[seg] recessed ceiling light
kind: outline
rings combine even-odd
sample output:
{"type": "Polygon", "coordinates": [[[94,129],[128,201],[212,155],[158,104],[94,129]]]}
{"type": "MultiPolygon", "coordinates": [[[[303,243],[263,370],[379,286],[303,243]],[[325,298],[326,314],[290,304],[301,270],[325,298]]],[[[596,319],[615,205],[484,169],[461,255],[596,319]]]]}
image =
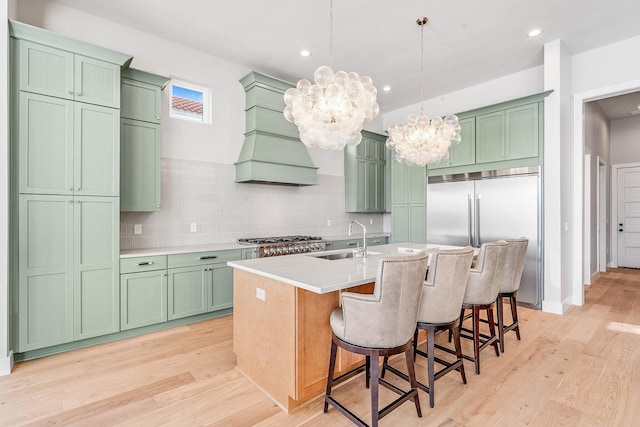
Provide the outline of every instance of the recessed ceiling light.
{"type": "Polygon", "coordinates": [[[304,57],[308,57],[311,56],[311,52],[310,51],[305,49],[305,50],[300,51],[300,55],[304,57]]]}
{"type": "MultiPolygon", "coordinates": [[[[382,90],[385,92],[387,92],[391,91],[391,87],[387,85],[383,86],[382,90]]],[[[640,106],[638,107],[639,109],[640,107],[640,106]]]]}
{"type": "Polygon", "coordinates": [[[528,33],[528,37],[534,37],[538,36],[543,32],[541,31],[543,30],[535,28],[537,29],[533,29],[528,33]]]}

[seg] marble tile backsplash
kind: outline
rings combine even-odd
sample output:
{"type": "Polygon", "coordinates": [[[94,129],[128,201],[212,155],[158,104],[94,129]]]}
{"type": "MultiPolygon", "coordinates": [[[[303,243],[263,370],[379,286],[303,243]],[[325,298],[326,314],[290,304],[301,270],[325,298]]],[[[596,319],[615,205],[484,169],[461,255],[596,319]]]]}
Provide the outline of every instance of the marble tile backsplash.
{"type": "Polygon", "coordinates": [[[161,211],[152,213],[122,212],[120,219],[121,228],[120,239],[121,249],[132,249],[199,244],[232,242],[242,237],[258,237],[302,234],[326,237],[346,235],[349,221],[356,219],[366,224],[368,232],[378,233],[383,231],[383,214],[352,214],[344,212],[344,177],[318,174],[318,186],[293,187],[263,184],[235,184],[235,167],[231,165],[189,160],[162,158],[161,170],[162,200],[161,211]],[[134,234],[135,224],[141,225],[141,234],[134,234]],[[197,231],[190,231],[193,223],[197,231]]]}

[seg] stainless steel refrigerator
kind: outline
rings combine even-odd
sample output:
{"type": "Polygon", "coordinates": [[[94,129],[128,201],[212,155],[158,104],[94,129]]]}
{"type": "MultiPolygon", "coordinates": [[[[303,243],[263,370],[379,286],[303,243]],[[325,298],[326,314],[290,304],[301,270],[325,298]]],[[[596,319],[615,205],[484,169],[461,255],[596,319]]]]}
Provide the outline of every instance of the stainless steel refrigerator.
{"type": "Polygon", "coordinates": [[[429,177],[427,188],[427,243],[435,244],[480,247],[481,243],[510,238],[527,237],[529,242],[521,284],[517,299],[523,305],[540,309],[542,296],[541,221],[541,186],[538,167],[499,170],[477,173],[429,177]]]}

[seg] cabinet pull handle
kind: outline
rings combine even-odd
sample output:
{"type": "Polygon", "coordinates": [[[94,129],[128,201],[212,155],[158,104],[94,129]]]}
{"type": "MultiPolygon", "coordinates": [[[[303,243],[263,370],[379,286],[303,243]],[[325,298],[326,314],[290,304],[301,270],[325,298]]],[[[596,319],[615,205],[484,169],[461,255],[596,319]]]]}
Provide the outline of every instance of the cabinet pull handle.
{"type": "Polygon", "coordinates": [[[357,244],[357,242],[351,242],[347,243],[347,246],[353,246],[357,244]]]}
{"type": "Polygon", "coordinates": [[[153,261],[143,261],[145,262],[140,262],[139,261],[138,266],[142,266],[151,265],[153,264],[153,261]]]}
{"type": "Polygon", "coordinates": [[[218,257],[214,255],[210,255],[208,256],[202,256],[198,258],[201,260],[203,260],[214,259],[218,257]]]}

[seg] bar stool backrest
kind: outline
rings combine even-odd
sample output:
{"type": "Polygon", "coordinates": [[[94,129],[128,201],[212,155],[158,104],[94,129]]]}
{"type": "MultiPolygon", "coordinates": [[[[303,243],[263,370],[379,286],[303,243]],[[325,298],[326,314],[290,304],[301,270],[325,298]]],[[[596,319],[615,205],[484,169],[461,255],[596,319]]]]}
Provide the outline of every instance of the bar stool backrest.
{"type": "Polygon", "coordinates": [[[375,284],[374,293],[369,295],[347,292],[342,292],[342,312],[344,320],[342,331],[333,330],[337,337],[351,344],[365,347],[382,348],[391,348],[403,345],[411,340],[416,326],[417,314],[421,296],[421,290],[428,267],[428,257],[426,252],[421,252],[415,255],[397,256],[387,256],[380,261],[375,284]]]}
{"type": "Polygon", "coordinates": [[[506,239],[507,244],[505,256],[504,265],[502,269],[497,276],[496,279],[500,293],[510,293],[518,290],[520,286],[529,239],[522,237],[518,239],[506,239]]]}
{"type": "Polygon", "coordinates": [[[473,248],[469,246],[462,249],[450,250],[439,250],[432,253],[427,277],[422,288],[422,297],[418,317],[418,322],[427,323],[446,323],[454,321],[459,318],[461,308],[467,285],[471,265],[473,258],[473,248]]]}
{"type": "Polygon", "coordinates": [[[499,293],[498,284],[495,278],[500,275],[504,264],[507,243],[504,241],[483,243],[477,256],[476,263],[470,270],[469,278],[467,287],[463,301],[466,304],[489,304],[494,303],[499,293]]]}

